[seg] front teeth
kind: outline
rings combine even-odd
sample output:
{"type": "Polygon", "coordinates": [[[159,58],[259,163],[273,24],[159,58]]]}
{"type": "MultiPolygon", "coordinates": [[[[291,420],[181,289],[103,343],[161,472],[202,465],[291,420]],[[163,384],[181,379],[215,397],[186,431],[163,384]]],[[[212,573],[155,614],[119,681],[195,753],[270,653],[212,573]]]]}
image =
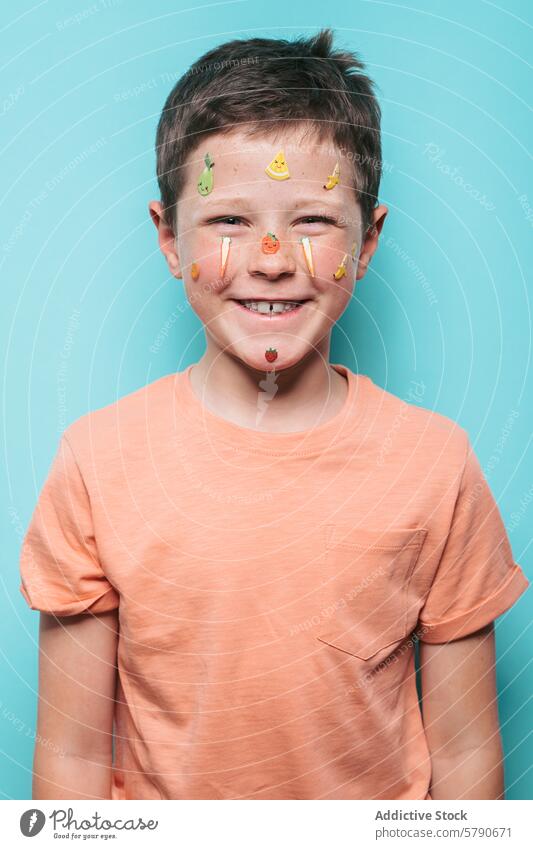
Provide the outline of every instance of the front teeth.
{"type": "Polygon", "coordinates": [[[280,313],[298,308],[299,304],[283,302],[276,302],[260,301],[258,302],[247,301],[242,302],[244,306],[253,311],[265,314],[271,313],[280,313]]]}

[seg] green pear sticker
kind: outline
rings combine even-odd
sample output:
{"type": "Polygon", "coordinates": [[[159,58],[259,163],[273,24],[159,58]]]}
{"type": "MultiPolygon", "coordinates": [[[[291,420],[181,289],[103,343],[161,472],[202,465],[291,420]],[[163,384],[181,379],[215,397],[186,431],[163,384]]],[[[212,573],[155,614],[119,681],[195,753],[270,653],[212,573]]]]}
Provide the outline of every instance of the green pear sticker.
{"type": "Polygon", "coordinates": [[[212,170],[214,163],[207,152],[204,158],[205,166],[201,174],[197,184],[198,192],[203,196],[208,195],[213,189],[213,174],[212,170]]]}

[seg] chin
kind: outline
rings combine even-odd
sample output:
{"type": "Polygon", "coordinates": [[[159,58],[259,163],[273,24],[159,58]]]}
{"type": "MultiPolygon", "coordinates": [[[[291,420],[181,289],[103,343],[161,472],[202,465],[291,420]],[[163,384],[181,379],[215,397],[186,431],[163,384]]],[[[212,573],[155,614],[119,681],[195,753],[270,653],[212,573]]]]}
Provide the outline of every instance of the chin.
{"type": "Polygon", "coordinates": [[[237,351],[231,351],[232,355],[239,360],[249,368],[262,372],[282,371],[298,365],[307,356],[312,353],[312,349],[300,351],[283,350],[281,345],[277,347],[277,355],[274,359],[270,353],[269,360],[265,355],[266,349],[264,348],[260,351],[249,352],[237,351]]]}

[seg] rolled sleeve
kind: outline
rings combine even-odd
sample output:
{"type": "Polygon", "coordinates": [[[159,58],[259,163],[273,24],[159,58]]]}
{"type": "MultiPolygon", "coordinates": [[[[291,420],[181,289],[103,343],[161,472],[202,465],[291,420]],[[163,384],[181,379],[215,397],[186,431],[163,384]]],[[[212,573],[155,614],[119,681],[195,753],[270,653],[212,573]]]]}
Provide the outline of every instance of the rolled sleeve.
{"type": "Polygon", "coordinates": [[[421,640],[430,643],[441,643],[467,636],[495,619],[511,607],[530,584],[519,564],[515,563],[510,543],[501,515],[470,442],[467,437],[466,456],[451,525],[436,575],[419,617],[418,632],[421,640]]]}
{"type": "Polygon", "coordinates": [[[105,575],[100,563],[94,533],[89,496],[67,436],[63,434],[47,478],[42,489],[23,542],[20,557],[20,591],[30,608],[59,616],[72,615],[84,612],[99,613],[119,607],[119,596],[105,575]]]}

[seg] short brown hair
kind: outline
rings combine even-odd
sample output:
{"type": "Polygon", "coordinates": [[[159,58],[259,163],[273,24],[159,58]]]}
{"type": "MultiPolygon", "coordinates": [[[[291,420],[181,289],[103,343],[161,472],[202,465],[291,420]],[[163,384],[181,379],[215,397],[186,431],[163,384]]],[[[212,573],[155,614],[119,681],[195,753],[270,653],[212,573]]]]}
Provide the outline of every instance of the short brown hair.
{"type": "Polygon", "coordinates": [[[374,83],[363,73],[364,65],[355,53],[332,49],[333,32],[325,28],[310,38],[298,38],[293,40],[257,38],[229,41],[204,54],[177,82],[167,98],[158,124],[156,137],[157,173],[165,222],[175,230],[175,208],[184,184],[183,166],[190,154],[210,135],[240,130],[249,135],[270,135],[288,126],[310,122],[309,132],[320,141],[329,139],[353,162],[355,188],[363,217],[363,233],[370,226],[372,209],[376,206],[382,166],[380,129],[381,111],[374,93],[374,83]]]}

